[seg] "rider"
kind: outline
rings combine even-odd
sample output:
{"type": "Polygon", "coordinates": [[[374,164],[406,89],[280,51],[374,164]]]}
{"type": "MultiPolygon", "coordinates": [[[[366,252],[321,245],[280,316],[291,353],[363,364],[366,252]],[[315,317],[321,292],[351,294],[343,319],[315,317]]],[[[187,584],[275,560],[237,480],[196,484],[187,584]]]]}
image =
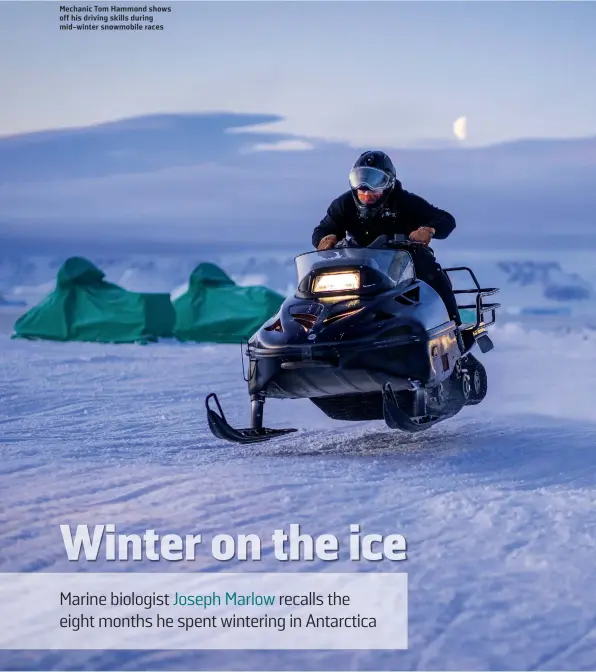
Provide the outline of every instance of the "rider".
{"type": "Polygon", "coordinates": [[[451,214],[432,205],[422,198],[403,189],[401,183],[397,178],[395,168],[388,155],[380,151],[367,151],[356,160],[349,174],[350,190],[341,195],[330,204],[326,215],[313,232],[312,243],[319,251],[333,248],[337,242],[349,234],[359,246],[367,246],[381,234],[398,234],[409,235],[410,240],[424,243],[411,249],[417,277],[426,282],[438,292],[444,302],[450,317],[459,326],[461,321],[450,279],[437,262],[429,245],[433,238],[444,239],[456,228],[455,220],[451,214]]]}

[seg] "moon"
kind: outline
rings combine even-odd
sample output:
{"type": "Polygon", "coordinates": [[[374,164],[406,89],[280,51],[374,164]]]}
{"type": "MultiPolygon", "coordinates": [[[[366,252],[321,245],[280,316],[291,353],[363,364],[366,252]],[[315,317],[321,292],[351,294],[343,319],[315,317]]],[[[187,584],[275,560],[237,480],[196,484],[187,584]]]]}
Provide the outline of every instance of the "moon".
{"type": "Polygon", "coordinates": [[[467,116],[461,116],[453,122],[453,132],[456,138],[461,141],[465,140],[467,136],[467,116]]]}

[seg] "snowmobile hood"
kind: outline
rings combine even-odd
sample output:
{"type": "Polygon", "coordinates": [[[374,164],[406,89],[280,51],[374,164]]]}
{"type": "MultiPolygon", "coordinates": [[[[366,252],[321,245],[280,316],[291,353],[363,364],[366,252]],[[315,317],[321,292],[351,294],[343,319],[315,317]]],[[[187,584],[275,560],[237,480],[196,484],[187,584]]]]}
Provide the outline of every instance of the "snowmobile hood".
{"type": "Polygon", "coordinates": [[[190,279],[190,285],[194,287],[211,287],[234,286],[234,282],[224,271],[214,264],[207,262],[198,265],[191,274],[190,279]]]}
{"type": "Polygon", "coordinates": [[[75,284],[80,285],[90,285],[102,281],[105,276],[105,274],[91,262],[84,258],[80,257],[70,257],[64,263],[59,270],[57,277],[57,284],[62,287],[75,284]]]}

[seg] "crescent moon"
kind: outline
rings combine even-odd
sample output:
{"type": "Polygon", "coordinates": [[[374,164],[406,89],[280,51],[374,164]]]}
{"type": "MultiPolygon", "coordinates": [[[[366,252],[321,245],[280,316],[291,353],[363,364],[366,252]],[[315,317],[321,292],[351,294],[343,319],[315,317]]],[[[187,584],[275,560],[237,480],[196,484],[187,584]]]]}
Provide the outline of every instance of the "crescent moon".
{"type": "Polygon", "coordinates": [[[453,132],[455,136],[458,140],[465,140],[467,136],[467,116],[462,116],[453,121],[453,132]]]}

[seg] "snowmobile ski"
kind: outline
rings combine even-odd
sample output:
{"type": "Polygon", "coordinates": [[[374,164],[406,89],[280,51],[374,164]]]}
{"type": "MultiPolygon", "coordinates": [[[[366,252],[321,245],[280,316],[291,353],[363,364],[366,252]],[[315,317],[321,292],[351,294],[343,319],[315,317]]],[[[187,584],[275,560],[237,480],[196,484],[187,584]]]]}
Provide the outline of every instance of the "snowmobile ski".
{"type": "Polygon", "coordinates": [[[383,387],[382,391],[383,395],[383,414],[386,425],[391,429],[397,429],[408,432],[415,432],[424,431],[440,421],[441,417],[428,414],[416,416],[416,420],[403,410],[402,410],[390,383],[386,383],[383,387]]]}
{"type": "MultiPolygon", "coordinates": [[[[263,442],[279,436],[298,431],[294,428],[278,429],[265,428],[257,425],[249,428],[237,429],[233,428],[226,420],[223,410],[215,393],[211,393],[206,397],[205,402],[207,413],[208,424],[213,434],[218,438],[232,442],[249,444],[250,443],[263,442]],[[209,399],[213,399],[217,407],[217,411],[209,407],[209,399]]],[[[261,414],[256,417],[262,420],[262,408],[260,408],[261,414]]]]}

